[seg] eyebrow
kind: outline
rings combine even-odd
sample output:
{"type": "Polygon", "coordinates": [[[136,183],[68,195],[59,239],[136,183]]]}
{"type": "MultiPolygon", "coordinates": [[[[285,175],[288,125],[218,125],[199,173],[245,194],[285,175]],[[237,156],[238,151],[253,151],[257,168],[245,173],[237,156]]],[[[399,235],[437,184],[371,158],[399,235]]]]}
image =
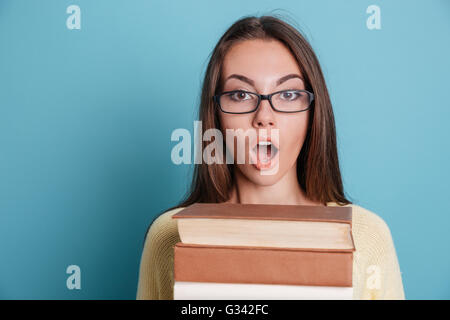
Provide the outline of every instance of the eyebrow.
{"type": "MultiPolygon", "coordinates": [[[[248,78],[248,77],[238,74],[231,74],[225,81],[225,82],[230,79],[234,78],[240,80],[249,84],[253,86],[255,84],[253,80],[248,78]]],[[[294,78],[298,78],[304,82],[303,78],[297,74],[289,74],[277,80],[276,85],[278,86],[284,82],[290,79],[294,78]]]]}

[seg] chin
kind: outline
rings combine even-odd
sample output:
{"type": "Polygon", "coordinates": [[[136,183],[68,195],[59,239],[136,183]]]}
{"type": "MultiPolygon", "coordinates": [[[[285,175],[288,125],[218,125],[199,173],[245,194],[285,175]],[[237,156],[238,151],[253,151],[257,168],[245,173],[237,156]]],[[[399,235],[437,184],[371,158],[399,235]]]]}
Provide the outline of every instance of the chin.
{"type": "Polygon", "coordinates": [[[246,164],[244,165],[237,165],[237,169],[241,172],[241,174],[247,178],[248,180],[257,185],[265,186],[269,186],[273,185],[279,181],[283,176],[286,172],[279,168],[277,172],[273,174],[267,175],[263,175],[260,170],[256,169],[253,165],[246,164]]]}

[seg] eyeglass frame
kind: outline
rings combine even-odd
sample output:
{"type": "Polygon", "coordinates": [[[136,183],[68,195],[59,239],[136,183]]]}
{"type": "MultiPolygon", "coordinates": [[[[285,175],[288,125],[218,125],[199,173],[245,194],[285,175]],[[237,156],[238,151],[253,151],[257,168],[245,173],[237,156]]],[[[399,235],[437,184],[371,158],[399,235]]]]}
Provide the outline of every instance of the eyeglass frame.
{"type": "Polygon", "coordinates": [[[302,112],[306,111],[310,109],[315,98],[313,93],[307,90],[293,89],[285,89],[287,90],[282,90],[274,92],[270,94],[265,95],[243,90],[238,90],[226,91],[219,94],[213,96],[213,100],[219,107],[222,112],[230,114],[242,114],[253,113],[258,109],[260,105],[262,100],[268,100],[271,107],[274,111],[286,113],[295,113],[302,112]],[[309,97],[309,105],[306,109],[298,111],[285,111],[279,110],[274,107],[272,103],[272,96],[279,93],[288,91],[295,91],[306,92],[309,97]],[[220,97],[225,94],[230,93],[234,93],[237,92],[241,92],[255,95],[259,98],[255,108],[253,110],[244,112],[234,112],[224,111],[220,103],[220,97]]]}

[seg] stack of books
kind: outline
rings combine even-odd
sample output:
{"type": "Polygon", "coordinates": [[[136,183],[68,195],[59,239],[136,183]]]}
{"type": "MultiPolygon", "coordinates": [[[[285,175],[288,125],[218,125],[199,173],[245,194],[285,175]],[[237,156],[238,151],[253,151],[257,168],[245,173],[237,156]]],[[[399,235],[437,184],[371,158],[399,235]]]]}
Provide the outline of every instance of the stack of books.
{"type": "Polygon", "coordinates": [[[177,220],[180,241],[174,247],[174,300],[216,299],[220,300],[283,299],[352,299],[353,294],[352,279],[353,255],[355,249],[351,229],[352,207],[330,207],[286,205],[234,204],[223,203],[215,204],[197,203],[182,210],[171,217],[177,220]]]}

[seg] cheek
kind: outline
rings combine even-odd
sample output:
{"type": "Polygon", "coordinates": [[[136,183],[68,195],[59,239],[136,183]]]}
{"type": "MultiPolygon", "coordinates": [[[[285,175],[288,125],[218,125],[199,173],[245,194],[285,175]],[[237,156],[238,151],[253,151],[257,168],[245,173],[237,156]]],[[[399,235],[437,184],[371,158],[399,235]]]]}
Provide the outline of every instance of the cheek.
{"type": "Polygon", "coordinates": [[[221,126],[223,139],[228,149],[234,147],[234,153],[236,156],[237,148],[237,144],[235,140],[231,139],[227,139],[226,133],[227,129],[232,130],[230,131],[236,132],[236,130],[241,129],[245,131],[251,127],[251,117],[245,114],[239,115],[227,114],[221,113],[219,116],[219,121],[221,126]]]}
{"type": "Polygon", "coordinates": [[[219,118],[221,126],[221,127],[225,132],[225,129],[233,129],[235,130],[240,128],[243,129],[249,128],[251,125],[251,120],[250,116],[246,114],[238,115],[220,113],[219,118]]]}
{"type": "Polygon", "coordinates": [[[287,119],[280,124],[280,146],[283,152],[288,159],[297,157],[300,151],[305,139],[307,133],[308,125],[308,114],[299,116],[295,116],[287,119]]]}

